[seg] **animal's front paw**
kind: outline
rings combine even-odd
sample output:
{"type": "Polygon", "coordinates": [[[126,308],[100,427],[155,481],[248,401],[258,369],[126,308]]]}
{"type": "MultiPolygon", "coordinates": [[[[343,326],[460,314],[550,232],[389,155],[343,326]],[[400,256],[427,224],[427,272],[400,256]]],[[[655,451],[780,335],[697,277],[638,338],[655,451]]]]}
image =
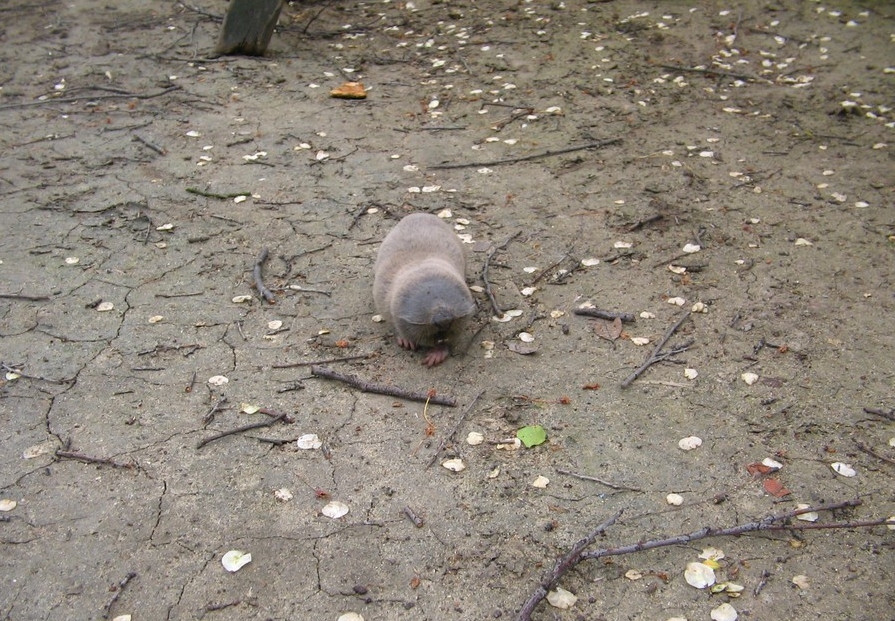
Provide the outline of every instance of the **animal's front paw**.
{"type": "Polygon", "coordinates": [[[398,343],[401,348],[413,351],[415,351],[418,347],[417,343],[399,336],[397,340],[398,343]]]}
{"type": "Polygon", "coordinates": [[[439,345],[428,352],[421,364],[422,364],[430,368],[440,364],[449,357],[449,348],[445,345],[439,345]]]}

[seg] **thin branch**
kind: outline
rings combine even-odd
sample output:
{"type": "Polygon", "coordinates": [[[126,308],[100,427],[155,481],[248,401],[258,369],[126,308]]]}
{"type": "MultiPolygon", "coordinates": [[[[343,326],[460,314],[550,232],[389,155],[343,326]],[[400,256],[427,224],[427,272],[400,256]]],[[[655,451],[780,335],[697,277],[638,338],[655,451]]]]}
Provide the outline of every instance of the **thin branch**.
{"type": "Polygon", "coordinates": [[[112,466],[110,467],[121,469],[132,469],[135,467],[133,463],[123,464],[107,458],[100,458],[87,455],[79,452],[62,450],[57,450],[55,453],[56,457],[77,460],[86,463],[112,466]]]}
{"type": "Polygon", "coordinates": [[[640,492],[642,489],[614,484],[603,479],[596,477],[577,473],[562,469],[557,468],[556,472],[560,474],[564,474],[578,479],[596,482],[615,490],[634,491],[640,492]]]}
{"type": "Polygon", "coordinates": [[[866,413],[878,416],[895,422],[895,410],[891,411],[887,411],[877,408],[864,407],[863,410],[866,413]]]}
{"type": "Polygon", "coordinates": [[[102,616],[103,619],[108,619],[111,613],[111,608],[121,596],[129,582],[137,577],[137,573],[132,571],[131,571],[116,585],[115,592],[109,602],[105,605],[102,616]]]}
{"type": "MultiPolygon", "coordinates": [[[[691,312],[687,311],[678,321],[667,330],[663,337],[643,364],[626,378],[621,384],[621,388],[626,388],[653,364],[662,360],[672,354],[660,354],[662,349],[668,341],[680,327],[690,316],[691,312]]],[[[681,349],[678,348],[675,353],[680,353],[681,349]]]]}
{"type": "Polygon", "coordinates": [[[591,545],[596,539],[600,535],[617,521],[623,512],[619,511],[613,517],[601,524],[582,539],[578,541],[568,553],[557,561],[552,569],[543,576],[539,585],[528,601],[524,604],[517,617],[517,621],[530,621],[531,615],[537,606],[555,586],[565,573],[580,562],[585,549],[591,545]]]}
{"type": "Polygon", "coordinates": [[[373,354],[362,354],[364,355],[359,355],[313,361],[304,361],[292,363],[277,364],[271,365],[271,368],[278,369],[292,368],[317,365],[352,361],[356,360],[369,359],[373,354]]]}
{"type": "Polygon", "coordinates": [[[594,308],[579,308],[572,311],[576,315],[594,317],[612,321],[617,318],[621,319],[622,322],[630,323],[635,321],[635,317],[633,313],[615,312],[602,310],[594,308]]]}
{"type": "Polygon", "coordinates": [[[484,389],[475,395],[475,396],[458,418],[448,435],[443,438],[434,454],[427,464],[426,468],[431,467],[437,459],[440,453],[448,443],[453,441],[453,438],[460,426],[471,411],[474,405],[484,392],[484,389]]]}
{"type": "Polygon", "coordinates": [[[346,383],[364,392],[393,396],[419,402],[425,402],[452,407],[456,407],[457,403],[453,398],[440,396],[432,396],[428,394],[409,391],[393,386],[366,382],[354,376],[342,374],[320,366],[311,366],[311,375],[332,379],[346,383]]]}
{"type": "Polygon", "coordinates": [[[518,231],[512,235],[502,244],[491,248],[486,257],[483,268],[482,277],[485,287],[485,291],[490,301],[496,316],[499,317],[503,315],[503,311],[498,304],[494,295],[489,278],[489,273],[491,261],[497,251],[506,248],[511,241],[520,235],[521,231],[518,231]]]}
{"type": "Polygon", "coordinates": [[[661,68],[669,70],[703,74],[718,77],[728,77],[748,81],[760,81],[770,83],[770,81],[746,74],[743,74],[720,70],[705,68],[679,66],[677,65],[660,65],[661,68]]]}
{"type": "Polygon", "coordinates": [[[453,163],[430,165],[429,169],[453,169],[475,167],[483,167],[522,162],[547,157],[595,148],[600,148],[621,142],[620,138],[607,139],[609,140],[598,141],[572,147],[561,149],[544,151],[526,156],[481,162],[465,163],[451,164],[453,163]]]}
{"type": "Polygon", "coordinates": [[[895,465],[895,459],[890,458],[880,454],[876,452],[868,446],[860,442],[856,443],[857,448],[866,453],[878,459],[891,465],[895,465]]]}
{"type": "Polygon", "coordinates": [[[598,535],[602,533],[619,518],[621,511],[599,526],[584,538],[575,544],[569,553],[559,559],[551,570],[543,576],[537,588],[525,603],[516,617],[516,621],[531,621],[531,615],[537,606],[556,585],[567,572],[582,561],[627,554],[668,546],[685,544],[709,537],[734,536],[763,531],[779,531],[829,529],[864,528],[887,524],[889,518],[874,520],[829,523],[823,524],[792,524],[780,523],[805,513],[827,511],[859,506],[862,501],[855,499],[832,504],[793,510],[782,514],[767,516],[758,521],[727,528],[705,528],[691,533],[663,539],[646,541],[614,548],[607,548],[586,552],[585,549],[593,543],[598,535]]]}
{"type": "Polygon", "coordinates": [[[264,285],[261,274],[261,267],[268,257],[269,253],[268,249],[265,246],[261,251],[253,267],[253,278],[255,286],[262,298],[271,304],[276,304],[276,298],[270,290],[264,285]]]}
{"type": "Polygon", "coordinates": [[[28,301],[46,301],[52,298],[49,296],[36,296],[21,294],[16,294],[0,293],[0,299],[8,299],[28,301]]]}
{"type": "Polygon", "coordinates": [[[159,92],[150,94],[136,94],[128,93],[91,96],[81,96],[66,98],[50,98],[43,100],[28,102],[22,102],[0,106],[0,111],[5,110],[39,106],[53,104],[59,104],[74,103],[82,101],[93,101],[113,99],[148,99],[158,97],[180,89],[180,86],[171,86],[159,92]]]}
{"type": "Polygon", "coordinates": [[[282,420],[285,421],[287,417],[286,413],[281,413],[266,420],[265,420],[224,431],[204,439],[199,442],[196,448],[200,449],[211,442],[232,435],[259,428],[268,427],[282,420]]]}

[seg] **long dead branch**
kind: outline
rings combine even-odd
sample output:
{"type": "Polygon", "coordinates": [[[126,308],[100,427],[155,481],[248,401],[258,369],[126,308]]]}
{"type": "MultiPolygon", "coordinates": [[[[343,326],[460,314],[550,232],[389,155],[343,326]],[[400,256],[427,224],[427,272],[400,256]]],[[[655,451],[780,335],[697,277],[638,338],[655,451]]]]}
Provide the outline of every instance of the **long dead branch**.
{"type": "Polygon", "coordinates": [[[332,379],[346,383],[364,392],[387,395],[407,399],[412,401],[425,402],[452,407],[456,407],[457,403],[455,399],[436,395],[432,396],[428,393],[408,391],[395,386],[366,382],[354,376],[339,373],[329,369],[315,365],[311,367],[311,375],[332,379]]]}

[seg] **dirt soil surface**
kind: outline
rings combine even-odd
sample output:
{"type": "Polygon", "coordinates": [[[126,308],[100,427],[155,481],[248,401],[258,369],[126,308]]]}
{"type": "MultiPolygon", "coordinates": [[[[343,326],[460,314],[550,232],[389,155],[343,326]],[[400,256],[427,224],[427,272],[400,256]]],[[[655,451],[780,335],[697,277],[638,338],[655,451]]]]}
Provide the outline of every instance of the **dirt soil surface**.
{"type": "MultiPolygon", "coordinates": [[[[597,525],[624,511],[593,548],[623,545],[751,521],[797,508],[860,499],[860,507],[820,512],[818,523],[877,520],[894,514],[895,189],[895,7],[886,2],[702,2],[334,1],[287,5],[265,58],[211,58],[225,2],[10,1],[0,7],[0,144],[0,360],[4,364],[0,389],[0,615],[5,619],[335,619],[353,611],[368,621],[514,619],[554,562],[597,525]],[[442,215],[468,245],[467,275],[479,308],[444,364],[430,370],[396,345],[391,327],[373,320],[372,275],[377,245],[401,216],[417,210],[442,215]],[[311,375],[307,362],[348,358],[325,366],[359,379],[457,399],[457,408],[422,404],[311,375]],[[678,351],[620,387],[674,324],[693,308],[662,351],[678,351]],[[548,441],[530,449],[497,446],[527,424],[545,427],[548,441]],[[572,312],[585,303],[636,316],[618,329],[572,312]],[[264,247],[270,251],[260,270],[276,304],[260,300],[251,271],[264,247]],[[365,84],[366,100],[334,99],[329,92],[349,80],[365,84]],[[228,550],[251,553],[251,562],[235,573],[221,566],[228,550]],[[500,311],[519,310],[497,322],[483,282],[484,266],[500,311]],[[216,433],[255,423],[269,424],[198,445],[216,433]],[[767,457],[781,464],[779,473],[746,468],[767,457]],[[323,446],[298,448],[304,434],[316,434],[323,446]],[[694,451],[678,448],[691,435],[703,440],[694,451]],[[460,473],[442,466],[462,459],[460,473]]],[[[537,620],[707,619],[726,602],[744,619],[895,619],[893,532],[879,526],[708,539],[577,564],[557,584],[578,597],[566,611],[542,601],[531,616],[537,620]],[[683,571],[708,546],[723,550],[716,578],[744,586],[739,598],[690,587],[683,571]]]]}

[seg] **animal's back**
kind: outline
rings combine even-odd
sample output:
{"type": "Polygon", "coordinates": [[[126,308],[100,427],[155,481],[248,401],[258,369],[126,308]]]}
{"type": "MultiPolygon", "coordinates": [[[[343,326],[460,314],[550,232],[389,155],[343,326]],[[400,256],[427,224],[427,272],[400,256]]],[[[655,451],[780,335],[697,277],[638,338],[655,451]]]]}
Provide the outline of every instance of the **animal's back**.
{"type": "Polygon", "coordinates": [[[430,258],[437,258],[447,263],[461,280],[465,278],[465,257],[462,245],[453,230],[445,223],[434,215],[422,213],[416,213],[404,217],[385,238],[380,247],[375,265],[374,300],[378,311],[390,319],[393,293],[395,282],[400,280],[401,273],[405,272],[430,258]]]}

